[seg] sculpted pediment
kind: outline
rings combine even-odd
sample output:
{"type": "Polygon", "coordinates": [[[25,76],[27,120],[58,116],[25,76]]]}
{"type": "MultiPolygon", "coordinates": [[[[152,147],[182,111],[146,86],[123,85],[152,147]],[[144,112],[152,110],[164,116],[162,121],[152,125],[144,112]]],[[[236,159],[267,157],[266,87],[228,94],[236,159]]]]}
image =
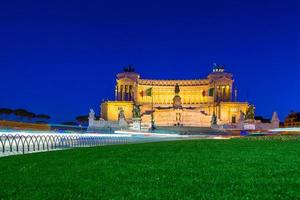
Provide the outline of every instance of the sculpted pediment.
{"type": "Polygon", "coordinates": [[[228,78],[224,76],[216,80],[221,81],[225,81],[223,82],[228,81],[226,82],[231,81],[233,80],[229,78],[228,78]]]}
{"type": "Polygon", "coordinates": [[[218,77],[217,79],[217,77],[212,80],[212,83],[214,81],[218,83],[222,83],[220,84],[225,83],[226,84],[234,82],[233,81],[233,80],[224,76],[220,77],[218,77]]]}

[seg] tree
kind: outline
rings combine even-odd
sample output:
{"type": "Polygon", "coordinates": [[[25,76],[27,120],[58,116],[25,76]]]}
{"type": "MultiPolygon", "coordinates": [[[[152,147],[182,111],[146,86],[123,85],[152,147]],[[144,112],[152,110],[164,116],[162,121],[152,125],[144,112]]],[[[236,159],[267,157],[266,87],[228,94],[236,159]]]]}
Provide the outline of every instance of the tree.
{"type": "Polygon", "coordinates": [[[30,122],[31,120],[32,122],[32,119],[36,117],[36,114],[32,112],[28,112],[27,111],[26,116],[30,122]]]}
{"type": "Polygon", "coordinates": [[[28,111],[24,109],[18,109],[14,110],[14,112],[15,116],[19,117],[20,121],[21,120],[22,122],[23,118],[27,116],[28,111]]]}
{"type": "Polygon", "coordinates": [[[13,110],[8,108],[0,108],[0,115],[6,115],[5,119],[6,117],[7,119],[7,116],[13,113],[13,110]]]}
{"type": "Polygon", "coordinates": [[[39,119],[43,121],[43,120],[47,120],[46,121],[51,119],[52,118],[48,115],[43,114],[39,114],[34,117],[37,119],[39,119]]]}
{"type": "Polygon", "coordinates": [[[47,122],[39,120],[37,121],[35,121],[35,123],[40,124],[47,124],[47,122]]]}
{"type": "Polygon", "coordinates": [[[83,115],[85,116],[77,116],[76,119],[77,122],[82,125],[83,124],[87,123],[88,121],[89,120],[87,115],[83,115]]]}
{"type": "Polygon", "coordinates": [[[74,126],[78,126],[79,125],[75,122],[65,122],[60,124],[63,125],[74,126]]]}
{"type": "Polygon", "coordinates": [[[249,105],[246,112],[245,119],[248,120],[254,120],[255,118],[255,109],[254,105],[249,105]]]}

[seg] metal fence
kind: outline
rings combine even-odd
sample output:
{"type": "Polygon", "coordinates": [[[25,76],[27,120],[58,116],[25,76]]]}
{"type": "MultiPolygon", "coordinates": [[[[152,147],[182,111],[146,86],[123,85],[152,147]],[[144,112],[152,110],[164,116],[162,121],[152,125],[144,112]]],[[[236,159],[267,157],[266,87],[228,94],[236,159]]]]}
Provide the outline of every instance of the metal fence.
{"type": "Polygon", "coordinates": [[[88,147],[105,145],[120,144],[125,144],[134,142],[127,136],[94,136],[88,135],[90,136],[80,135],[22,135],[2,134],[0,137],[0,155],[18,154],[19,153],[23,154],[33,152],[42,151],[46,151],[64,149],[82,147],[88,147]]]}

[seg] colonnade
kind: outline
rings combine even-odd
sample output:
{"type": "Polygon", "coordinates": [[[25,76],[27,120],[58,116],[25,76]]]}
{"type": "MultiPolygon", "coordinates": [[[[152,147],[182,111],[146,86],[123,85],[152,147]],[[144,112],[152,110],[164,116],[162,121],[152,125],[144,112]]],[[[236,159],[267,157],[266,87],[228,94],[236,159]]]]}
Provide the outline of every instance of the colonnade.
{"type": "MultiPolygon", "coordinates": [[[[153,87],[152,93],[153,97],[142,94],[147,90],[145,88],[141,88],[139,92],[141,95],[137,94],[137,99],[135,99],[135,89],[133,84],[122,83],[117,85],[115,89],[115,99],[118,101],[132,101],[136,100],[140,103],[151,103],[153,98],[153,104],[173,104],[174,93],[172,89],[168,90],[161,90],[157,88],[153,87]]],[[[206,103],[214,101],[214,97],[209,95],[208,89],[186,89],[181,88],[181,91],[179,95],[181,98],[182,104],[195,104],[206,103]]],[[[231,101],[231,89],[229,85],[220,85],[215,87],[216,95],[216,101],[231,101]]]]}
{"type": "Polygon", "coordinates": [[[134,94],[133,85],[131,84],[123,84],[125,85],[121,84],[123,85],[117,85],[115,89],[115,99],[118,101],[130,101],[134,100],[134,94]]]}
{"type": "MultiPolygon", "coordinates": [[[[201,91],[186,92],[182,91],[179,95],[181,98],[182,105],[183,104],[195,104],[206,103],[212,100],[212,98],[205,95],[203,95],[203,90],[199,90],[201,91]]],[[[173,104],[173,99],[175,95],[174,92],[166,92],[158,91],[154,89],[153,92],[153,103],[156,104],[173,104]]],[[[152,97],[148,96],[141,96],[138,98],[138,102],[143,103],[151,103],[152,101],[152,97]]]]}

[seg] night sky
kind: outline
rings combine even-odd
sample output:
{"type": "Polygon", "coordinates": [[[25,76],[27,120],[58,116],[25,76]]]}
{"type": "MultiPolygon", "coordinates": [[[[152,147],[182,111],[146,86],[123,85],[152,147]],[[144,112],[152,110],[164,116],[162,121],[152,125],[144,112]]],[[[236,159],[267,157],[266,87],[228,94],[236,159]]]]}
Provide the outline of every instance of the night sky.
{"type": "Polygon", "coordinates": [[[76,115],[88,114],[90,106],[99,112],[99,105],[102,99],[114,99],[115,75],[127,65],[132,64],[143,78],[170,79],[193,79],[206,77],[211,71],[214,62],[225,66],[226,71],[233,72],[239,92],[239,100],[254,103],[257,109],[256,115],[271,117],[273,111],[278,111],[281,121],[291,110],[300,111],[299,77],[300,73],[300,1],[239,1],[173,1],[62,1],[24,1],[2,0],[0,4],[0,67],[1,71],[0,86],[0,107],[25,108],[36,113],[50,114],[56,122],[72,121],[76,115]]]}

